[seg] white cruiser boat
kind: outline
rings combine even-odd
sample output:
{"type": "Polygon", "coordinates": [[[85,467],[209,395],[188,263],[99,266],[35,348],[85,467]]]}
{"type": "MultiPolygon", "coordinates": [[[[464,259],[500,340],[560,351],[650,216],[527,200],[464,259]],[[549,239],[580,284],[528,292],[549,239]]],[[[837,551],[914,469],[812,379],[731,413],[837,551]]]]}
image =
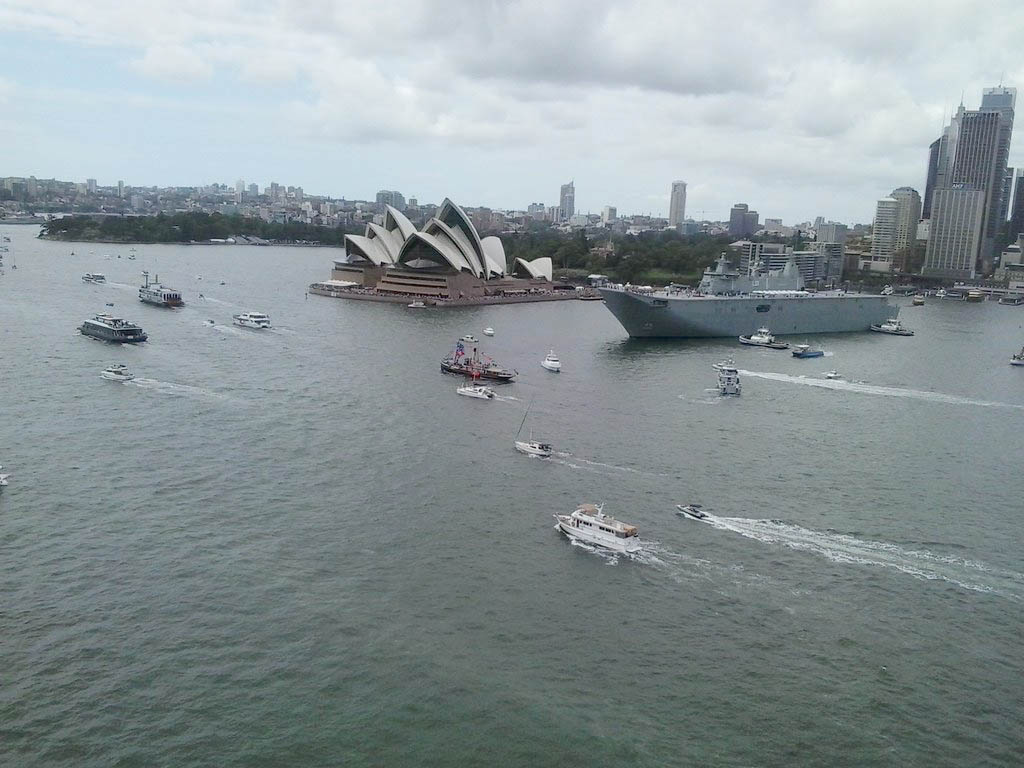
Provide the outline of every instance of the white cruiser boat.
{"type": "Polygon", "coordinates": [[[85,273],[82,277],[82,281],[88,283],[105,283],[106,281],[105,275],[101,273],[85,273]]]}
{"type": "Polygon", "coordinates": [[[465,343],[470,343],[474,344],[478,343],[478,339],[472,335],[468,334],[461,337],[460,340],[465,343]]]}
{"type": "Polygon", "coordinates": [[[834,380],[842,378],[842,374],[839,373],[836,369],[832,369],[824,374],[826,379],[834,380]]]}
{"type": "Polygon", "coordinates": [[[789,348],[789,344],[784,342],[778,342],[767,327],[760,327],[756,333],[746,336],[740,336],[739,340],[741,344],[756,346],[760,346],[775,349],[785,349],[789,348]]]}
{"type": "Polygon", "coordinates": [[[581,505],[569,515],[554,515],[557,528],[571,538],[618,552],[629,554],[640,551],[642,547],[638,539],[638,531],[635,526],[625,523],[603,513],[603,507],[586,503],[581,505]]]}
{"type": "Polygon", "coordinates": [[[1020,351],[1016,354],[1012,355],[1010,362],[1011,365],[1016,366],[1024,366],[1024,347],[1022,347],[1020,351]]]}
{"type": "Polygon", "coordinates": [[[246,312],[233,316],[234,323],[240,326],[258,329],[269,329],[271,326],[270,321],[268,316],[262,313],[254,312],[246,312]]]}
{"type": "Polygon", "coordinates": [[[148,271],[143,271],[144,285],[139,287],[139,298],[142,302],[164,307],[179,307],[184,305],[180,291],[167,286],[161,285],[158,281],[158,275],[154,275],[154,282],[150,282],[148,271]]]}
{"type": "Polygon", "coordinates": [[[893,335],[908,336],[913,336],[914,332],[905,327],[898,318],[891,318],[880,324],[873,324],[869,327],[871,331],[893,335]]]}
{"type": "Polygon", "coordinates": [[[457,388],[456,392],[460,395],[481,399],[492,399],[496,396],[494,391],[490,387],[479,385],[466,385],[457,388]]]}
{"type": "Polygon", "coordinates": [[[717,371],[719,371],[723,368],[730,367],[734,368],[735,366],[733,358],[729,357],[724,359],[721,361],[712,364],[712,368],[717,371]]]}
{"type": "Polygon", "coordinates": [[[741,392],[741,386],[737,368],[730,366],[723,366],[718,369],[718,387],[720,395],[740,396],[741,392]]]}
{"type": "Polygon", "coordinates": [[[494,336],[495,332],[493,328],[489,327],[488,327],[483,330],[483,334],[487,336],[494,336]]]}
{"type": "Polygon", "coordinates": [[[542,367],[552,372],[560,372],[561,368],[561,364],[557,355],[551,350],[541,362],[542,367]]]}
{"type": "Polygon", "coordinates": [[[101,372],[100,376],[106,380],[127,382],[135,378],[133,374],[128,370],[126,365],[122,364],[115,364],[108,367],[101,372]]]}

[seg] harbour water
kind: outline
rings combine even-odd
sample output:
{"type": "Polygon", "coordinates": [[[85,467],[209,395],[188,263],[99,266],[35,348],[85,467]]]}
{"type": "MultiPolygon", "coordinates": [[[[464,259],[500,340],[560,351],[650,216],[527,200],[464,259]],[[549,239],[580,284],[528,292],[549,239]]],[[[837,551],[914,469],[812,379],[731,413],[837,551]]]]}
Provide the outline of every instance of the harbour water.
{"type": "Polygon", "coordinates": [[[938,302],[901,310],[913,339],[854,333],[814,338],[828,356],[809,360],[723,341],[632,341],[600,302],[577,302],[439,310],[304,297],[305,286],[326,276],[335,250],[298,248],[139,246],[133,262],[127,246],[40,242],[33,228],[6,227],[18,267],[0,278],[0,461],[13,476],[0,497],[0,764],[13,766],[660,765],[1016,765],[1024,752],[1024,578],[1020,457],[1024,409],[1024,371],[1007,363],[1024,342],[1024,307],[938,302]],[[638,527],[647,547],[639,558],[613,557],[573,545],[553,530],[552,515],[589,500],[638,527]],[[520,377],[489,402],[455,396],[458,380],[439,373],[439,360],[465,332],[520,377]],[[138,321],[151,341],[119,348],[81,337],[76,325],[101,310],[138,321]],[[136,291],[144,268],[184,293],[186,307],[172,311],[139,304],[136,291]],[[551,460],[526,458],[511,443],[530,402],[529,428],[558,451],[551,460]],[[731,354],[741,372],[742,397],[719,398],[711,363],[731,354]],[[270,332],[234,327],[230,316],[246,309],[270,314],[270,332]],[[710,524],[681,519],[675,504],[701,502],[716,516],[710,524]],[[111,363],[126,363],[138,378],[128,384],[103,381],[98,372],[111,363]],[[553,347],[563,362],[561,375],[546,373],[539,361],[553,347]],[[107,273],[107,285],[82,284],[86,271],[107,273]]]}

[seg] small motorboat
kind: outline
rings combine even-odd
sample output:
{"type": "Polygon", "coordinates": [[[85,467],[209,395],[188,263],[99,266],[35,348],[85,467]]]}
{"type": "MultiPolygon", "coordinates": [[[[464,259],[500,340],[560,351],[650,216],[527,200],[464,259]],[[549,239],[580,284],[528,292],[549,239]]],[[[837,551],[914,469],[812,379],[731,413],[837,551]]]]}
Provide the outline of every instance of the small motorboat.
{"type": "Polygon", "coordinates": [[[924,296],[920,295],[915,295],[912,299],[912,306],[922,306],[925,304],[925,300],[924,296]]]}
{"type": "Polygon", "coordinates": [[[4,487],[9,484],[8,479],[11,476],[8,474],[0,474],[0,487],[4,487]]]}
{"type": "Polygon", "coordinates": [[[488,327],[483,330],[483,334],[486,336],[494,336],[495,332],[493,328],[492,327],[488,327]]]}
{"type": "Polygon", "coordinates": [[[893,335],[906,336],[913,336],[914,332],[902,325],[901,321],[896,318],[890,318],[883,323],[870,325],[870,330],[876,332],[893,335]]]}
{"type": "Polygon", "coordinates": [[[725,367],[735,367],[734,363],[733,358],[729,357],[715,363],[713,363],[711,367],[715,370],[718,371],[725,367]]]}
{"type": "Polygon", "coordinates": [[[794,347],[792,351],[792,355],[797,358],[812,358],[824,356],[823,350],[814,348],[807,344],[799,344],[794,347]]]}
{"type": "Polygon", "coordinates": [[[697,504],[691,504],[687,505],[677,505],[677,510],[684,515],[693,519],[700,520],[705,520],[708,518],[708,514],[702,510],[701,505],[697,504]]]}
{"type": "Polygon", "coordinates": [[[582,504],[569,515],[555,514],[556,527],[570,538],[618,552],[628,554],[641,550],[641,545],[638,539],[638,531],[635,526],[625,523],[603,513],[603,505],[582,504]]]}
{"type": "Polygon", "coordinates": [[[516,450],[528,455],[546,458],[552,455],[553,450],[550,444],[531,439],[527,441],[523,441],[515,440],[515,446],[516,450]]]}
{"type": "Polygon", "coordinates": [[[826,379],[841,379],[842,375],[836,369],[832,369],[824,374],[826,379]]]}
{"type": "Polygon", "coordinates": [[[474,344],[478,343],[478,339],[474,336],[470,334],[468,334],[461,337],[460,340],[465,343],[470,343],[474,344]]]}
{"type": "Polygon", "coordinates": [[[560,372],[561,368],[561,364],[557,355],[551,350],[541,362],[542,367],[551,372],[560,372]]]}
{"type": "Polygon", "coordinates": [[[114,306],[114,303],[112,302],[107,302],[105,305],[105,306],[112,307],[114,306]]]}
{"type": "Polygon", "coordinates": [[[1010,364],[1014,366],[1024,366],[1024,347],[1023,346],[1020,351],[1011,357],[1010,364]]]}
{"type": "Polygon", "coordinates": [[[122,364],[115,364],[108,367],[101,372],[101,377],[107,380],[114,381],[120,381],[124,382],[134,380],[134,375],[128,370],[126,365],[122,364]]]}
{"type": "Polygon", "coordinates": [[[425,308],[426,304],[422,301],[416,300],[418,301],[414,301],[407,305],[408,308],[425,308]]]}
{"type": "Polygon", "coordinates": [[[496,396],[494,391],[490,387],[479,385],[465,385],[457,388],[456,392],[460,395],[481,399],[492,399],[496,396]]]}
{"type": "Polygon", "coordinates": [[[785,349],[789,348],[789,344],[784,342],[778,342],[766,327],[760,327],[756,333],[746,336],[740,336],[739,340],[741,344],[765,347],[773,349],[785,349]]]}

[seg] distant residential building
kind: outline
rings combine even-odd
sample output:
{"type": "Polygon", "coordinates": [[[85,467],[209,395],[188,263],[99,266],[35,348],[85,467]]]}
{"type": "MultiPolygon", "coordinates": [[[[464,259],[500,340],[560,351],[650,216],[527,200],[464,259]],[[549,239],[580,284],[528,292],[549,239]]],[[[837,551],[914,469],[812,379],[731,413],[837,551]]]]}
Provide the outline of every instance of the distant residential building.
{"type": "Polygon", "coordinates": [[[389,205],[400,211],[404,211],[406,207],[406,202],[404,197],[401,192],[393,190],[381,190],[376,193],[376,203],[379,205],[389,205]]]}
{"type": "Polygon", "coordinates": [[[679,227],[685,219],[686,195],[687,182],[681,181],[676,181],[671,184],[670,205],[668,223],[670,227],[679,227]]]}
{"type": "Polygon", "coordinates": [[[241,203],[243,199],[244,194],[245,186],[244,180],[238,179],[235,184],[234,199],[236,204],[241,203]]]}
{"type": "Polygon", "coordinates": [[[124,198],[125,186],[123,180],[118,180],[117,185],[118,192],[117,193],[118,198],[122,199],[124,198]]]}
{"type": "Polygon", "coordinates": [[[753,233],[748,224],[748,217],[749,209],[747,203],[737,203],[730,209],[729,226],[729,236],[741,237],[753,233]]]}
{"type": "Polygon", "coordinates": [[[781,231],[783,227],[782,218],[766,218],[764,221],[764,229],[772,231],[781,231]]]}
{"type": "Polygon", "coordinates": [[[588,225],[589,221],[589,216],[586,214],[574,214],[568,218],[568,223],[574,227],[584,227],[588,225]]]}
{"type": "Polygon", "coordinates": [[[96,194],[97,190],[97,179],[91,178],[86,181],[87,190],[90,195],[96,194]]]}
{"type": "Polygon", "coordinates": [[[567,184],[563,184],[560,189],[560,198],[559,207],[561,212],[558,220],[566,220],[575,214],[574,193],[575,195],[574,184],[574,180],[567,184]]]}
{"type": "Polygon", "coordinates": [[[816,241],[826,243],[838,243],[845,244],[848,233],[848,228],[844,223],[831,222],[823,223],[816,229],[816,241]]]}
{"type": "Polygon", "coordinates": [[[138,194],[133,194],[130,201],[132,209],[137,211],[142,210],[145,206],[145,202],[143,196],[138,194]]]}
{"type": "Polygon", "coordinates": [[[901,251],[913,245],[916,239],[916,232],[921,210],[921,199],[917,191],[909,187],[899,187],[888,196],[877,201],[872,233],[871,257],[873,262],[887,262],[891,264],[895,255],[901,251]]]}
{"type": "Polygon", "coordinates": [[[613,222],[617,219],[617,209],[613,206],[605,206],[602,210],[601,218],[602,224],[607,225],[613,222]]]}
{"type": "Polygon", "coordinates": [[[537,219],[543,219],[546,212],[546,206],[542,203],[530,203],[527,208],[527,215],[532,218],[537,219]]]}
{"type": "Polygon", "coordinates": [[[259,192],[258,185],[254,183],[248,185],[248,193],[251,199],[256,200],[259,196],[259,192]]]}

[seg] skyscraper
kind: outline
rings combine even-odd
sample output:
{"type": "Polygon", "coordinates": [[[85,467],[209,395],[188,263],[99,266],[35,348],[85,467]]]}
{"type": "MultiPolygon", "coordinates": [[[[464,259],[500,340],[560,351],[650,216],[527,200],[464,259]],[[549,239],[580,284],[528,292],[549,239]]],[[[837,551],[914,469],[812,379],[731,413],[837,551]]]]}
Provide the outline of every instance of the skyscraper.
{"type": "Polygon", "coordinates": [[[917,227],[921,212],[921,198],[917,191],[909,187],[901,187],[892,191],[890,195],[878,201],[872,232],[872,262],[893,261],[894,256],[914,244],[917,233],[917,227]]]}
{"type": "Polygon", "coordinates": [[[561,220],[567,220],[575,214],[574,195],[574,180],[566,184],[561,185],[560,192],[560,198],[559,206],[561,210],[561,220]]]}
{"type": "Polygon", "coordinates": [[[1016,89],[1000,87],[984,89],[981,109],[968,111],[961,105],[938,141],[938,147],[930,152],[928,178],[934,181],[926,193],[931,224],[923,274],[956,278],[972,277],[991,270],[995,240],[1007,211],[1008,174],[1007,161],[1013,118],[1016,89]],[[969,228],[979,226],[978,232],[969,228]]]}
{"type": "Polygon", "coordinates": [[[1017,168],[1015,174],[1014,194],[1012,206],[1010,209],[1010,235],[1011,239],[1015,239],[1019,235],[1024,234],[1024,168],[1017,168]]]}
{"type": "Polygon", "coordinates": [[[118,186],[118,198],[124,198],[124,184],[123,180],[119,180],[117,184],[118,186]]]}
{"type": "Polygon", "coordinates": [[[686,193],[687,184],[683,181],[674,181],[671,186],[670,206],[668,223],[670,227],[680,227],[685,219],[686,193]]]}
{"type": "Polygon", "coordinates": [[[745,203],[737,203],[730,209],[729,228],[729,235],[735,237],[742,237],[749,232],[747,224],[748,205],[745,203]]]}

